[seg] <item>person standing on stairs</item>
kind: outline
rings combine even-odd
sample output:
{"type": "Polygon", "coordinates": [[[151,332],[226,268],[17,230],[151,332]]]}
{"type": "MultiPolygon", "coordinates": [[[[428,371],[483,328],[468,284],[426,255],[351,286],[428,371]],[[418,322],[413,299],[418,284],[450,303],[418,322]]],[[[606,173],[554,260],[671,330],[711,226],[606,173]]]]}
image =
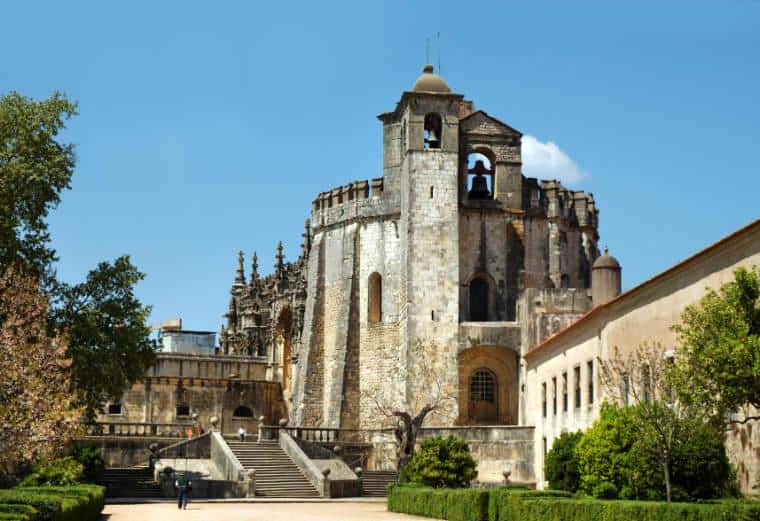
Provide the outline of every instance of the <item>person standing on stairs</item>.
{"type": "Polygon", "coordinates": [[[246,431],[245,431],[244,427],[241,426],[238,430],[238,434],[240,442],[244,442],[245,440],[246,431]]]}

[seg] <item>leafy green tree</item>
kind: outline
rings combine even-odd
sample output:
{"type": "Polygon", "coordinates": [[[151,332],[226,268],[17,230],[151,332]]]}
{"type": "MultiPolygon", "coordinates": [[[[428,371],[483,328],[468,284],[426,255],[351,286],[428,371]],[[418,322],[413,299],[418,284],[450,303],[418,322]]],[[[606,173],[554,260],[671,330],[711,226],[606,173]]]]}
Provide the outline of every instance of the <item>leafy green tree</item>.
{"type": "Polygon", "coordinates": [[[69,101],[58,91],[46,100],[36,101],[14,92],[0,97],[0,265],[6,266],[18,262],[39,278],[46,273],[55,259],[55,253],[49,246],[50,239],[46,219],[48,212],[59,204],[61,192],[69,187],[75,164],[74,145],[61,143],[57,139],[67,120],[76,114],[76,104],[69,101]]]}
{"type": "Polygon", "coordinates": [[[148,340],[147,320],[149,308],[142,306],[133,293],[134,285],[145,276],[135,268],[126,256],[120,257],[112,263],[104,262],[90,272],[85,283],[70,285],[55,281],[54,272],[55,253],[51,246],[46,217],[60,202],[62,192],[69,188],[75,165],[74,145],[61,142],[59,133],[65,128],[66,121],[76,114],[76,105],[58,91],[46,100],[36,101],[14,92],[0,97],[0,267],[17,266],[37,280],[45,291],[50,302],[48,322],[49,335],[55,336],[64,332],[69,345],[66,356],[71,358],[72,385],[80,402],[86,406],[87,416],[91,421],[106,399],[118,397],[135,381],[141,377],[154,358],[152,346],[148,340]]]}
{"type": "MultiPolygon", "coordinates": [[[[642,421],[642,405],[621,407],[604,402],[599,418],[583,435],[576,448],[581,476],[581,489],[587,494],[602,498],[620,497],[624,499],[637,499],[656,500],[667,499],[664,473],[658,455],[657,442],[653,437],[640,435],[637,427],[642,421]]],[[[682,428],[690,433],[682,442],[674,445],[671,461],[671,497],[675,500],[711,499],[734,494],[734,478],[721,435],[710,424],[699,422],[682,428]]],[[[680,418],[676,423],[689,423],[693,420],[680,418]]]]}
{"type": "Polygon", "coordinates": [[[728,421],[742,423],[760,419],[760,312],[760,272],[756,266],[751,269],[739,268],[734,272],[734,280],[721,286],[718,291],[710,289],[698,304],[687,307],[682,313],[680,322],[673,327],[678,337],[674,375],[675,387],[679,401],[709,413],[716,424],[723,425],[728,421]],[[744,412],[739,418],[733,415],[740,411],[744,412]]]}
{"type": "Polygon", "coordinates": [[[403,469],[401,473],[402,480],[438,488],[455,488],[468,487],[470,483],[477,475],[476,464],[465,441],[452,435],[445,437],[434,437],[423,440],[420,449],[403,469]]]}
{"type": "Polygon", "coordinates": [[[551,450],[547,454],[544,466],[544,476],[549,481],[549,485],[551,489],[575,492],[579,489],[580,483],[580,474],[578,466],[578,458],[576,452],[576,447],[582,436],[582,431],[572,433],[564,432],[553,442],[551,450]]]}
{"type": "Polygon", "coordinates": [[[68,354],[72,360],[72,380],[79,402],[85,407],[85,417],[92,422],[106,401],[118,399],[131,384],[144,376],[146,371],[155,362],[155,346],[148,336],[150,331],[147,322],[150,308],[141,304],[134,294],[134,286],[145,277],[131,262],[129,256],[121,256],[112,263],[102,262],[88,274],[85,282],[75,285],[59,284],[57,306],[52,315],[53,322],[58,328],[67,330],[69,338],[68,354]]]}

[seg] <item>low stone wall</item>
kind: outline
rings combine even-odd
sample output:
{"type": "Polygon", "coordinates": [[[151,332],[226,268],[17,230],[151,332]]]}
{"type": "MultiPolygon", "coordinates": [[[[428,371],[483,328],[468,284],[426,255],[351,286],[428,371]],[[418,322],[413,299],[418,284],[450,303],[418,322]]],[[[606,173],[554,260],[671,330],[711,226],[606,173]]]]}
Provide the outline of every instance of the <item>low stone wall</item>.
{"type": "Polygon", "coordinates": [[[100,449],[106,468],[130,467],[140,465],[148,465],[150,456],[150,445],[156,443],[160,449],[176,443],[178,438],[152,437],[88,436],[75,438],[71,444],[76,447],[93,446],[100,449]]]}
{"type": "MultiPolygon", "coordinates": [[[[301,447],[302,440],[297,441],[284,431],[280,431],[279,436],[280,445],[283,449],[302,471],[315,487],[322,497],[355,497],[360,496],[362,491],[361,482],[354,472],[348,467],[344,461],[333,455],[333,459],[311,459],[301,447]]],[[[306,442],[315,453],[326,456],[329,451],[317,445],[306,442]]]]}
{"type": "MultiPolygon", "coordinates": [[[[534,427],[514,426],[467,426],[469,427],[423,428],[418,438],[419,442],[428,437],[453,435],[466,441],[478,465],[478,481],[482,483],[499,483],[504,481],[503,472],[507,466],[511,470],[510,481],[531,486],[535,485],[534,454],[534,427]]],[[[367,465],[367,470],[395,470],[396,460],[396,442],[391,433],[379,433],[372,438],[373,449],[367,465]]]]}
{"type": "Polygon", "coordinates": [[[183,440],[163,448],[159,450],[159,455],[160,459],[173,458],[207,459],[211,458],[211,434],[210,432],[191,439],[183,440]]]}

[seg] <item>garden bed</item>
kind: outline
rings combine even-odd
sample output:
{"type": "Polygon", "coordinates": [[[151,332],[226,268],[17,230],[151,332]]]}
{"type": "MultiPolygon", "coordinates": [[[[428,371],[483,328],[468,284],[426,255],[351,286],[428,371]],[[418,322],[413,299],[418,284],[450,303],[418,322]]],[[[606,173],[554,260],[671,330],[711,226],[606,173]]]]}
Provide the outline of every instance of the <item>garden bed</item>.
{"type": "Polygon", "coordinates": [[[105,489],[97,485],[75,485],[69,486],[18,487],[10,489],[0,489],[0,521],[96,521],[104,506],[105,489]]]}

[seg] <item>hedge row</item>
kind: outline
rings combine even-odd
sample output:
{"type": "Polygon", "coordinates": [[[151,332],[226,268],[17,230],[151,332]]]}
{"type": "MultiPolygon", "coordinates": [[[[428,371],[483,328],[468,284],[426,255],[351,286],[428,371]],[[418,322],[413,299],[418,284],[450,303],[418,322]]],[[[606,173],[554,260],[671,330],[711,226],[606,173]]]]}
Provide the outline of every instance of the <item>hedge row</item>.
{"type": "Polygon", "coordinates": [[[591,521],[760,521],[760,502],[742,501],[729,501],[706,504],[696,504],[632,501],[608,501],[589,499],[572,499],[568,493],[560,491],[538,491],[507,489],[437,489],[405,485],[394,485],[389,489],[388,504],[389,511],[456,521],[562,521],[566,520],[591,521]]]}
{"type": "Polygon", "coordinates": [[[0,490],[0,520],[37,521],[96,521],[104,506],[105,488],[95,485],[76,485],[64,487],[21,487],[0,490]]]}

